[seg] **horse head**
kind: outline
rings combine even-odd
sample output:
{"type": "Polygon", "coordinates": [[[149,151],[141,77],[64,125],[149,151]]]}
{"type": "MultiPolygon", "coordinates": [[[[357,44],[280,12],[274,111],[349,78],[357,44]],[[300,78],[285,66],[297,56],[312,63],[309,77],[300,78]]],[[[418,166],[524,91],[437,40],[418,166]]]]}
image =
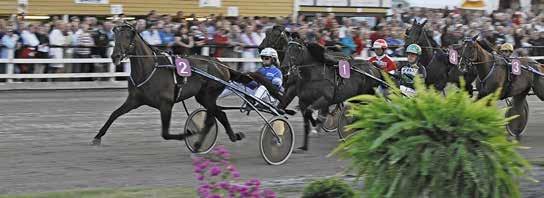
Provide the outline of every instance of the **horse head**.
{"type": "Polygon", "coordinates": [[[295,32],[290,35],[288,43],[285,52],[284,60],[282,62],[282,67],[286,67],[290,70],[297,69],[297,66],[303,65],[304,64],[306,60],[308,55],[307,52],[307,47],[304,41],[300,36],[299,34],[295,32]]]}
{"type": "Polygon", "coordinates": [[[134,50],[135,38],[138,34],[134,26],[126,22],[123,22],[115,27],[113,30],[114,33],[115,43],[114,49],[111,56],[112,60],[115,65],[119,65],[123,59],[132,54],[134,50]]]}
{"type": "Polygon", "coordinates": [[[463,40],[463,44],[461,48],[460,55],[459,53],[460,58],[458,63],[458,67],[460,71],[467,71],[467,67],[472,66],[473,62],[476,62],[478,58],[478,51],[483,49],[479,46],[478,38],[479,34],[473,37],[467,37],[463,40]]]}
{"type": "Polygon", "coordinates": [[[274,49],[279,52],[284,51],[285,46],[286,47],[289,40],[289,32],[285,31],[285,27],[281,26],[274,26],[273,28],[266,31],[266,35],[264,39],[258,48],[259,52],[263,49],[269,47],[274,49]]]}
{"type": "Polygon", "coordinates": [[[414,20],[411,27],[407,29],[406,28],[405,35],[406,36],[405,43],[405,49],[408,45],[412,44],[416,44],[420,45],[428,38],[425,38],[428,34],[424,28],[424,27],[427,22],[428,21],[424,21],[422,24],[418,23],[414,20]]]}

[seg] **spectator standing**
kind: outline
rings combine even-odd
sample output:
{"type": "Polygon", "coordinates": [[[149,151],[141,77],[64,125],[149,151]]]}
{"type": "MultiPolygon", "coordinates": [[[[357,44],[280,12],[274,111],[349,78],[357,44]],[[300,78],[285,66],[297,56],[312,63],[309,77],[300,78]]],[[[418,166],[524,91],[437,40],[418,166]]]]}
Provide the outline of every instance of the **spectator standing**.
{"type": "MultiPolygon", "coordinates": [[[[49,42],[50,46],[49,53],[50,57],[56,59],[62,59],[64,54],[63,49],[64,46],[66,46],[66,39],[64,34],[63,31],[65,28],[64,22],[60,21],[56,21],[53,29],[49,34],[49,42]]],[[[62,72],[63,64],[61,63],[53,63],[55,64],[50,64],[50,73],[57,73],[62,72]]]]}
{"type": "Polygon", "coordinates": [[[256,45],[260,45],[264,39],[266,35],[265,34],[263,31],[263,26],[259,24],[258,24],[253,28],[252,28],[253,30],[251,34],[252,40],[254,40],[256,44],[256,45]]]}
{"type": "Polygon", "coordinates": [[[224,29],[226,28],[220,27],[219,28],[215,35],[213,41],[214,39],[215,43],[217,46],[215,50],[214,57],[226,57],[232,53],[232,52],[233,51],[228,48],[230,44],[228,32],[228,31],[224,29]]]}
{"type": "Polygon", "coordinates": [[[181,25],[178,29],[177,33],[175,34],[173,48],[173,52],[174,54],[184,56],[190,54],[190,50],[194,45],[193,37],[189,35],[189,32],[186,26],[181,25]]]}
{"type": "Polygon", "coordinates": [[[197,26],[191,26],[190,32],[192,33],[194,44],[192,48],[191,49],[191,54],[194,54],[201,55],[203,46],[206,44],[207,38],[200,28],[197,26]]]}
{"type": "Polygon", "coordinates": [[[175,38],[174,33],[172,30],[172,26],[170,25],[164,25],[159,27],[159,34],[161,38],[161,43],[167,47],[169,48],[173,46],[174,44],[175,38]]]}
{"type": "MultiPolygon", "coordinates": [[[[242,53],[242,58],[255,58],[257,52],[255,48],[249,48],[252,46],[257,46],[257,43],[252,36],[252,33],[251,26],[246,26],[240,37],[243,45],[245,47],[242,53]]],[[[251,62],[244,62],[242,67],[242,71],[245,72],[252,72],[256,71],[256,64],[251,62]]]]}
{"type": "MultiPolygon", "coordinates": [[[[1,39],[2,48],[1,53],[1,58],[3,59],[10,58],[10,54],[10,53],[14,53],[14,51],[17,47],[17,42],[19,39],[19,35],[15,33],[13,27],[7,27],[6,30],[1,39]]],[[[6,65],[2,65],[0,73],[6,73],[5,67],[4,66],[6,65]]]]}
{"type": "Polygon", "coordinates": [[[149,29],[144,30],[141,34],[142,38],[150,45],[154,46],[161,45],[162,43],[158,29],[156,24],[151,24],[147,26],[149,26],[149,29]]]}
{"type": "MultiPolygon", "coordinates": [[[[91,47],[95,46],[95,42],[94,41],[91,33],[90,26],[87,24],[82,24],[81,27],[81,32],[78,36],[78,38],[75,45],[79,47],[75,49],[75,54],[77,58],[91,58],[91,47]]],[[[82,64],[77,64],[77,66],[73,69],[74,73],[88,73],[93,71],[94,69],[93,64],[87,63],[80,63],[82,64]]],[[[81,79],[84,80],[89,80],[87,79],[81,79]]]]}
{"type": "MultiPolygon", "coordinates": [[[[44,59],[49,58],[49,39],[47,26],[43,25],[40,25],[37,32],[36,33],[37,39],[39,40],[39,44],[36,49],[36,56],[34,57],[44,59]]],[[[44,73],[46,68],[46,64],[35,64],[34,69],[34,73],[37,74],[44,73]]]]}
{"type": "MultiPolygon", "coordinates": [[[[18,58],[35,58],[36,56],[37,48],[40,43],[36,35],[36,33],[38,30],[38,26],[35,24],[30,24],[26,29],[21,32],[21,35],[23,47],[19,52],[18,58]]],[[[20,74],[21,73],[31,73],[33,70],[34,65],[26,64],[19,64],[18,66],[20,74]]],[[[42,66],[44,65],[41,65],[37,67],[43,74],[43,70],[42,66]]]]}
{"type": "MultiPolygon", "coordinates": [[[[94,58],[108,58],[108,49],[110,41],[107,33],[103,26],[105,25],[103,23],[102,28],[99,28],[99,30],[93,31],[91,35],[94,42],[94,46],[91,50],[91,57],[94,58]]],[[[109,64],[103,63],[94,63],[93,72],[107,72],[109,67],[109,64]]],[[[101,78],[102,80],[106,80],[106,78],[101,78]]]]}

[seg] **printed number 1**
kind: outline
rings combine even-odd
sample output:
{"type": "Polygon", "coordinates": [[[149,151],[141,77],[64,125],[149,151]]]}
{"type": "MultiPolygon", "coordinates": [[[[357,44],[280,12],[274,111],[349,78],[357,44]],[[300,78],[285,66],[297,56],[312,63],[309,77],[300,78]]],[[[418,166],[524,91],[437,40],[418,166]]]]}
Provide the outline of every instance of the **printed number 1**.
{"type": "Polygon", "coordinates": [[[341,67],[343,67],[343,73],[346,74],[347,72],[347,66],[345,64],[341,67]]]}

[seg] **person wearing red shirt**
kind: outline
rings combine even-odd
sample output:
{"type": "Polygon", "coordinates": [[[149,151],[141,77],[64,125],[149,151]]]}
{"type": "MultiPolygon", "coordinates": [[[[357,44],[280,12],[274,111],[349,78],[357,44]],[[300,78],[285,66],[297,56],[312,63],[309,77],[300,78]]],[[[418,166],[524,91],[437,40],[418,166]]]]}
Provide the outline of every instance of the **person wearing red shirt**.
{"type": "Polygon", "coordinates": [[[356,49],[355,51],[356,55],[360,55],[363,49],[365,44],[364,44],[363,40],[360,35],[359,32],[360,31],[355,30],[351,33],[353,34],[353,38],[354,42],[356,45],[356,49]]]}
{"type": "Polygon", "coordinates": [[[371,33],[369,37],[372,43],[374,43],[376,40],[381,39],[385,39],[386,37],[383,27],[381,27],[381,26],[377,28],[377,32],[376,30],[375,32],[371,33]]]}
{"type": "Polygon", "coordinates": [[[370,58],[369,61],[371,63],[377,67],[381,68],[386,72],[396,70],[397,66],[395,62],[390,57],[385,54],[386,49],[387,50],[388,46],[386,41],[382,39],[378,39],[374,42],[372,47],[376,55],[370,58]]]}
{"type": "Polygon", "coordinates": [[[214,35],[214,38],[215,44],[219,47],[215,49],[214,57],[223,57],[224,55],[225,48],[222,48],[229,45],[230,43],[228,35],[228,31],[221,27],[218,32],[214,35]]]}

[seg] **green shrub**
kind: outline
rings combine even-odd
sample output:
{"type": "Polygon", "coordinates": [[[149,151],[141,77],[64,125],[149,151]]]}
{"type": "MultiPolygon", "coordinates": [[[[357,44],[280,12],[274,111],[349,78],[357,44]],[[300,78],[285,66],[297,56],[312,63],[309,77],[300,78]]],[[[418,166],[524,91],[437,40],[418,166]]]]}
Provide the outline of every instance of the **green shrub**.
{"type": "Polygon", "coordinates": [[[515,198],[520,197],[519,181],[530,168],[528,162],[515,151],[517,143],[508,141],[505,126],[511,118],[504,118],[505,109],[496,108],[497,94],[475,101],[464,91],[449,87],[445,96],[434,90],[425,88],[418,78],[416,84],[417,93],[415,97],[407,98],[400,95],[398,89],[392,89],[388,101],[382,96],[361,95],[350,100],[351,109],[349,113],[356,121],[347,127],[358,132],[336,148],[333,153],[353,161],[349,169],[356,172],[359,177],[364,176],[365,186],[363,190],[365,197],[400,197],[404,198],[417,197],[471,197],[504,197],[515,198]]]}
{"type": "Polygon", "coordinates": [[[305,187],[302,198],[355,198],[356,194],[351,187],[343,181],[339,179],[333,178],[326,179],[314,181],[305,187]]]}

